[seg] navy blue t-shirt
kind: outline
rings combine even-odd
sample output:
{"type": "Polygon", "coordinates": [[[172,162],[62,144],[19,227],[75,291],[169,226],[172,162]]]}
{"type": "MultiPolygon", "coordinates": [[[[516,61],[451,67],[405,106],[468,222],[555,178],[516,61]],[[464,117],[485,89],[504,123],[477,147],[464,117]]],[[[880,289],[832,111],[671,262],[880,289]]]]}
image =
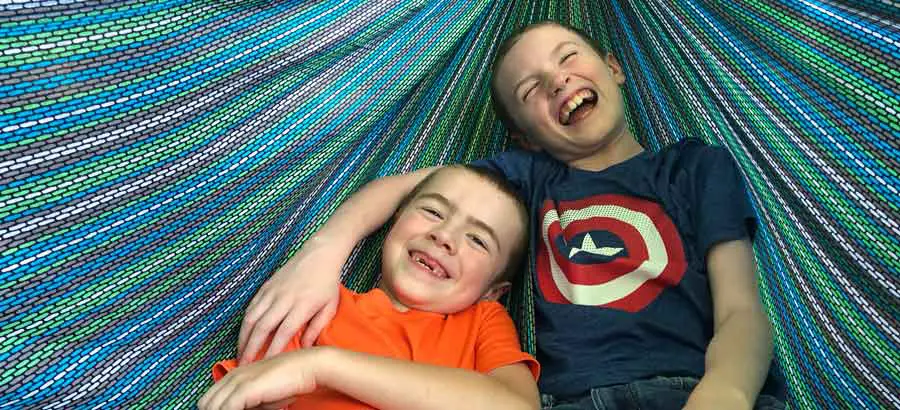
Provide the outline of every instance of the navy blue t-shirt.
{"type": "Polygon", "coordinates": [[[520,190],[532,215],[530,266],[537,291],[535,313],[538,359],[542,366],[541,392],[563,396],[579,395],[594,387],[616,385],[650,377],[671,375],[703,377],[706,348],[713,335],[713,311],[705,255],[716,243],[753,237],[756,221],[740,172],[727,150],[691,140],[678,142],[658,153],[645,152],[597,173],[575,169],[542,153],[511,151],[477,164],[500,170],[520,190]]]}

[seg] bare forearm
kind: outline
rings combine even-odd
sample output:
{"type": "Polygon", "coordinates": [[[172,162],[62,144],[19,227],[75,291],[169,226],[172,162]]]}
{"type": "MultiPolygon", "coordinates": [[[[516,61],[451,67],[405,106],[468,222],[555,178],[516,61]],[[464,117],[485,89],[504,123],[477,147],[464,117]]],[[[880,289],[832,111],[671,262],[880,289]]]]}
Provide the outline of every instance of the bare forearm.
{"type": "Polygon", "coordinates": [[[687,409],[711,409],[718,408],[751,409],[765,379],[772,357],[772,334],[770,324],[759,299],[756,269],[751,242],[747,238],[718,244],[711,248],[707,260],[714,311],[715,326],[714,335],[707,349],[705,374],[689,399],[687,409]]]}
{"type": "MultiPolygon", "coordinates": [[[[326,246],[340,253],[344,260],[348,257],[354,246],[362,239],[376,230],[388,221],[405,195],[413,189],[415,185],[436,168],[427,168],[407,174],[381,178],[368,183],[344,202],[329,219],[307,242],[304,246],[326,246]]],[[[301,259],[301,252],[297,252],[291,260],[301,259]]]]}
{"type": "Polygon", "coordinates": [[[752,407],[766,377],[772,357],[772,335],[769,321],[763,312],[744,311],[733,313],[721,323],[709,345],[706,356],[706,371],[700,386],[709,387],[713,386],[717,389],[733,389],[736,394],[747,401],[748,408],[752,407]]]}
{"type": "Polygon", "coordinates": [[[316,377],[317,384],[343,393],[377,408],[386,409],[458,409],[464,397],[466,409],[538,409],[538,402],[535,389],[535,397],[525,397],[529,394],[518,393],[493,377],[472,371],[417,363],[333,348],[322,352],[325,358],[322,373],[316,377]]]}
{"type": "Polygon", "coordinates": [[[346,242],[357,242],[383,225],[396,209],[405,192],[393,188],[392,176],[370,182],[348,198],[319,230],[315,236],[331,239],[340,239],[346,242]]]}

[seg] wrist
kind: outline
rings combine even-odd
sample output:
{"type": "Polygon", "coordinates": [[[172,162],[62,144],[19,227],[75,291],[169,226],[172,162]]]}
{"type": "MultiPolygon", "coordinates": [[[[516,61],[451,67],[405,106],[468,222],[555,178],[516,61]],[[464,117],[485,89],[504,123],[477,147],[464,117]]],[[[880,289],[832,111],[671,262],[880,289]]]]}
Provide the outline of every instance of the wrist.
{"type": "Polygon", "coordinates": [[[305,350],[311,355],[310,366],[313,372],[317,385],[322,386],[328,386],[328,378],[335,377],[331,373],[341,368],[339,362],[342,350],[331,346],[317,346],[301,350],[305,350]]]}
{"type": "Polygon", "coordinates": [[[352,229],[346,229],[332,224],[324,226],[307,238],[303,246],[306,247],[326,249],[330,251],[336,251],[345,254],[348,256],[359,241],[362,240],[362,236],[355,234],[352,229]]]}
{"type": "Polygon", "coordinates": [[[705,376],[700,382],[693,391],[690,396],[689,401],[696,401],[713,403],[717,403],[721,406],[726,406],[730,409],[752,409],[754,401],[747,392],[729,383],[714,381],[705,376]]]}

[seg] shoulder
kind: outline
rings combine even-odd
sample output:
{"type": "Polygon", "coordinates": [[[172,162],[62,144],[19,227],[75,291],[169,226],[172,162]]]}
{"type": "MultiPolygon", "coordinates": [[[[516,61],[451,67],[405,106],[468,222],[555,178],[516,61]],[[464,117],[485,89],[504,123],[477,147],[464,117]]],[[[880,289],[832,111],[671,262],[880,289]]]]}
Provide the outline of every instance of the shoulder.
{"type": "Polygon", "coordinates": [[[347,288],[344,284],[340,283],[338,288],[339,290],[339,297],[342,299],[347,298],[345,299],[355,300],[357,299],[373,293],[374,291],[379,291],[378,287],[365,292],[357,292],[347,288]]]}
{"type": "Polygon", "coordinates": [[[658,154],[659,160],[664,164],[691,172],[705,173],[724,165],[733,164],[733,159],[731,153],[724,147],[711,145],[697,139],[683,139],[664,148],[658,154]]]}
{"type": "Polygon", "coordinates": [[[474,320],[482,324],[488,324],[486,325],[496,324],[499,322],[513,324],[512,319],[504,306],[498,302],[494,301],[478,301],[472,308],[474,312],[474,320]]]}
{"type": "Polygon", "coordinates": [[[488,160],[493,162],[510,166],[532,165],[537,157],[537,153],[531,151],[520,149],[513,149],[511,150],[505,151],[498,154],[488,160]]]}
{"type": "Polygon", "coordinates": [[[558,162],[543,153],[519,149],[515,149],[500,153],[494,157],[473,162],[473,165],[480,166],[491,169],[500,173],[519,190],[520,195],[530,191],[532,186],[550,173],[551,167],[559,167],[558,162]]]}
{"type": "Polygon", "coordinates": [[[472,306],[482,312],[495,312],[499,311],[504,313],[507,311],[503,305],[496,301],[481,300],[472,306]]]}
{"type": "Polygon", "coordinates": [[[671,144],[662,149],[659,154],[661,156],[669,156],[689,158],[700,158],[709,156],[724,155],[730,155],[725,147],[711,145],[698,139],[690,138],[686,138],[671,144]]]}
{"type": "Polygon", "coordinates": [[[496,162],[513,165],[543,165],[562,164],[561,162],[542,152],[538,152],[517,148],[505,151],[504,151],[484,161],[496,162]]]}
{"type": "Polygon", "coordinates": [[[511,318],[503,305],[495,301],[481,300],[463,310],[447,315],[456,318],[469,320],[475,322],[481,322],[493,320],[497,317],[505,317],[511,319],[511,318]]]}

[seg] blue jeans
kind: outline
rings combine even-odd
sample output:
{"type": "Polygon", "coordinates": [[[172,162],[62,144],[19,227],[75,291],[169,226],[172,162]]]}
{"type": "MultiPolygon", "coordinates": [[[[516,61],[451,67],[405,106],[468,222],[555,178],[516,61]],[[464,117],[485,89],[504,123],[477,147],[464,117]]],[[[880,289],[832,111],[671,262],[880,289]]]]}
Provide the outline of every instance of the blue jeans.
{"type": "MultiPolygon", "coordinates": [[[[595,388],[581,396],[569,398],[560,398],[545,394],[541,394],[542,409],[547,410],[664,410],[672,409],[679,410],[685,405],[689,395],[698,383],[698,379],[690,377],[658,377],[651,379],[638,381],[626,384],[606,387],[595,388]]],[[[785,410],[785,404],[776,398],[768,395],[760,395],[757,399],[754,410],[785,410]]]]}

